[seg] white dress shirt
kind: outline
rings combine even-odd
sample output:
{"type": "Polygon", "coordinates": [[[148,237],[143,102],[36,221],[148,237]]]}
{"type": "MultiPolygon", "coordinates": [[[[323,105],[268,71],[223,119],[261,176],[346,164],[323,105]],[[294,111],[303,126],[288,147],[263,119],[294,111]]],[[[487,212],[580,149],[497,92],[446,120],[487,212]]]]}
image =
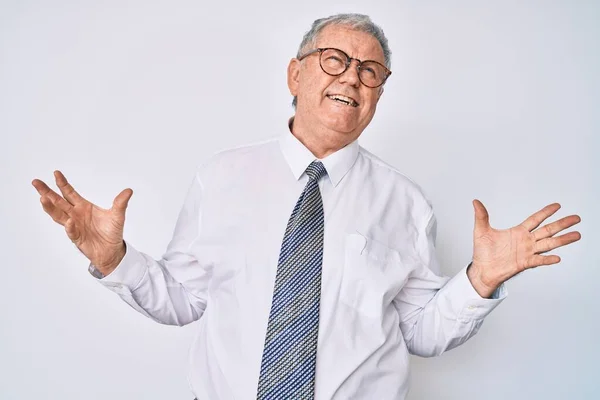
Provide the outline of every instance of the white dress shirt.
{"type": "MultiPolygon", "coordinates": [[[[431,206],[417,185],[392,167],[364,149],[356,141],[321,160],[328,173],[318,181],[324,208],[324,246],[315,389],[315,399],[404,399],[408,391],[409,353],[426,357],[438,355],[463,343],[477,332],[484,319],[506,296],[504,285],[497,289],[491,299],[481,298],[470,284],[464,267],[453,279],[442,276],[435,252],[436,221],[431,206]]],[[[162,259],[157,260],[137,250],[127,241],[125,258],[113,272],[99,281],[144,315],[162,324],[183,325],[199,320],[198,333],[191,348],[189,380],[191,390],[199,400],[255,399],[281,244],[290,214],[308,179],[304,171],[316,157],[287,130],[279,137],[259,143],[220,152],[198,168],[178,218],[173,237],[162,259]]]]}

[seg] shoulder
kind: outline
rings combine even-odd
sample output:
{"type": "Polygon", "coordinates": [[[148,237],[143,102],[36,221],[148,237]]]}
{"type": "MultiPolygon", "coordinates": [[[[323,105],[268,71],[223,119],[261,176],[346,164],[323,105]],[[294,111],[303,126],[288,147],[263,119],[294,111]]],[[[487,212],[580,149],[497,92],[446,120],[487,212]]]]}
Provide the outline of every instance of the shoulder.
{"type": "Polygon", "coordinates": [[[253,164],[272,156],[278,149],[279,146],[277,137],[273,137],[268,139],[223,149],[215,153],[204,162],[198,165],[198,171],[201,175],[214,174],[220,175],[229,171],[234,171],[247,168],[253,164]]]}
{"type": "Polygon", "coordinates": [[[420,185],[414,180],[399,170],[395,167],[369,151],[363,147],[359,145],[359,160],[363,165],[363,167],[368,169],[370,174],[374,175],[378,178],[389,180],[391,180],[394,184],[420,195],[425,196],[424,192],[420,185]]]}
{"type": "Polygon", "coordinates": [[[382,193],[386,193],[396,198],[402,198],[409,205],[412,212],[419,216],[419,219],[429,219],[433,213],[433,208],[431,202],[423,188],[413,179],[389,163],[369,151],[363,147],[359,145],[359,153],[356,166],[358,167],[375,190],[382,193]]]}
{"type": "Polygon", "coordinates": [[[241,159],[256,157],[268,152],[278,149],[278,137],[274,137],[265,140],[254,142],[220,150],[213,154],[205,164],[213,164],[227,162],[234,162],[241,159]]]}

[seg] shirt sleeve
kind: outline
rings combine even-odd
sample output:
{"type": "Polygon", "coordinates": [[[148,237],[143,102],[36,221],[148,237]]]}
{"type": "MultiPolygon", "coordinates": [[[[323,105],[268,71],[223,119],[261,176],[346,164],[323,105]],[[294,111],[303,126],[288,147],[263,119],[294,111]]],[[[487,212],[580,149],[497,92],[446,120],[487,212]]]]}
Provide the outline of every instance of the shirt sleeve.
{"type": "Polygon", "coordinates": [[[203,189],[198,173],[196,173],[178,217],[173,236],[165,252],[160,260],[156,260],[134,248],[129,242],[125,241],[126,253],[119,265],[108,276],[103,276],[90,264],[89,270],[101,284],[117,294],[134,309],[159,323],[180,326],[193,322],[201,317],[207,305],[207,293],[211,272],[211,265],[200,261],[191,250],[200,233],[202,195],[203,189]]]}
{"type": "Polygon", "coordinates": [[[419,262],[416,268],[412,271],[406,284],[394,300],[394,304],[400,316],[400,326],[410,354],[426,357],[435,356],[460,345],[477,333],[485,318],[508,295],[504,284],[497,288],[490,298],[482,298],[473,287],[467,275],[467,266],[451,279],[441,275],[435,251],[436,229],[436,218],[431,212],[426,225],[419,233],[417,248],[419,262]]]}

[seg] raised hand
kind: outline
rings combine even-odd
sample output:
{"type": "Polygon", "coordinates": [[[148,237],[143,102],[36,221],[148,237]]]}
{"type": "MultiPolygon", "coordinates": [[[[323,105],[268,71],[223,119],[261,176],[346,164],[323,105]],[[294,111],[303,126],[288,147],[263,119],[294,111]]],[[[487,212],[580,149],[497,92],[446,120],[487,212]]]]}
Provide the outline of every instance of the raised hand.
{"type": "Polygon", "coordinates": [[[555,237],[556,234],[582,221],[578,215],[571,215],[538,228],[544,221],[560,209],[560,204],[554,203],[547,206],[532,215],[520,224],[512,228],[504,230],[498,230],[491,227],[489,223],[489,215],[483,204],[478,200],[474,200],[475,220],[473,254],[473,262],[467,273],[476,291],[483,297],[489,297],[498,286],[515,275],[527,269],[543,265],[549,265],[559,263],[561,258],[556,255],[543,255],[544,253],[579,240],[582,235],[576,231],[567,233],[555,237]]]}
{"type": "Polygon", "coordinates": [[[102,209],[80,196],[68,182],[63,174],[59,171],[55,171],[54,175],[62,196],[51,189],[42,181],[36,178],[31,182],[40,195],[40,200],[44,210],[53,220],[64,227],[69,238],[100,272],[107,275],[115,269],[125,254],[125,245],[123,239],[123,232],[126,208],[133,193],[132,189],[125,189],[115,198],[111,209],[102,209]]]}

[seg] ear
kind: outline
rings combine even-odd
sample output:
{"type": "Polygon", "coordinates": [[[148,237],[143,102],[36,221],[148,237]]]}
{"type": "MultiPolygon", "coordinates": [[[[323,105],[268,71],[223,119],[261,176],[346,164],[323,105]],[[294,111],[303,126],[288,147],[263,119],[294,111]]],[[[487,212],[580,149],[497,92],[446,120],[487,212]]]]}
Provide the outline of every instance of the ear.
{"type": "Polygon", "coordinates": [[[301,63],[295,58],[290,60],[287,71],[287,81],[289,90],[292,96],[297,96],[297,94],[299,83],[299,78],[301,63]]]}

